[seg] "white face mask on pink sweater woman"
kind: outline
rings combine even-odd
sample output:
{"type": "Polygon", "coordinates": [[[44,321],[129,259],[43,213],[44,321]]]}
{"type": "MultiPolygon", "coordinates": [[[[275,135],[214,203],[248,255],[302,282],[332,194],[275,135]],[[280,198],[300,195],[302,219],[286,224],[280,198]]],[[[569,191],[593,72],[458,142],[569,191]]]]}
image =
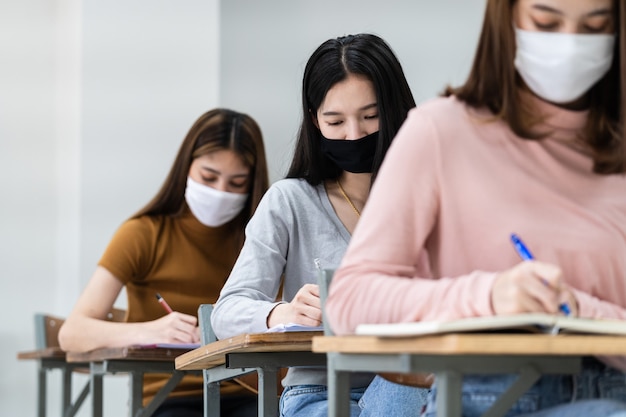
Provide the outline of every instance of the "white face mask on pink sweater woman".
{"type": "Polygon", "coordinates": [[[615,35],[609,34],[586,34],[552,33],[537,31],[528,31],[515,28],[517,47],[515,61],[515,66],[523,80],[534,93],[545,100],[555,103],[568,103],[574,101],[582,96],[607,73],[611,66],[613,55],[615,35]]]}
{"type": "Polygon", "coordinates": [[[233,193],[219,190],[213,188],[199,183],[188,177],[185,195],[185,199],[191,211],[198,221],[206,226],[213,227],[218,227],[228,222],[236,217],[242,210],[248,198],[248,194],[233,193]]]}

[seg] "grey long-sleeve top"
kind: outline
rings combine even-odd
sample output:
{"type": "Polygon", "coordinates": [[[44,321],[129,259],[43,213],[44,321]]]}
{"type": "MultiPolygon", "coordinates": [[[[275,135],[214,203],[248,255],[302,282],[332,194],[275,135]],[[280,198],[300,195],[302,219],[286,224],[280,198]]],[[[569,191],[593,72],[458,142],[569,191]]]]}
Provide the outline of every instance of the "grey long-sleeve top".
{"type": "MultiPolygon", "coordinates": [[[[338,268],[351,236],[334,211],[323,184],[314,187],[300,179],[285,179],[276,182],[269,188],[247,226],[245,243],[211,315],[211,322],[216,335],[220,339],[244,333],[261,333],[267,330],[267,316],[278,303],[276,299],[283,275],[284,279],[282,299],[286,302],[290,301],[304,284],[317,283],[317,269],[314,259],[319,259],[322,268],[338,268]]],[[[326,386],[326,369],[291,368],[283,381],[283,385],[321,384],[326,386]]],[[[352,385],[356,387],[368,385],[372,375],[361,375],[352,378],[352,385]]]]}

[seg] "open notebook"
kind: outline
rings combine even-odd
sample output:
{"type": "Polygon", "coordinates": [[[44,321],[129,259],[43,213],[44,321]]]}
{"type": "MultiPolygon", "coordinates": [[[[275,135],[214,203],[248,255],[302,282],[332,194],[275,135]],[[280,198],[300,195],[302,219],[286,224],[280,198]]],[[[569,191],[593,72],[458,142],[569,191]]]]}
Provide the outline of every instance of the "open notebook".
{"type": "Polygon", "coordinates": [[[357,327],[356,334],[361,335],[369,335],[385,337],[400,337],[465,332],[517,331],[553,333],[581,333],[615,335],[626,335],[626,320],[589,319],[543,314],[520,314],[516,315],[496,316],[467,318],[449,321],[431,321],[385,324],[362,324],[357,327]]]}

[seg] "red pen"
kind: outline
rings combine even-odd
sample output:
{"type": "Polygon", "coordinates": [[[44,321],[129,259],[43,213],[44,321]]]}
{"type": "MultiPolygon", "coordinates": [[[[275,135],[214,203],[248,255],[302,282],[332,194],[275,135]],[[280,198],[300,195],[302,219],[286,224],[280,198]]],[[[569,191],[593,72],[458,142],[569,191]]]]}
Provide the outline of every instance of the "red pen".
{"type": "Polygon", "coordinates": [[[156,293],[156,297],[158,301],[162,306],[168,314],[173,312],[173,310],[171,308],[159,293],[156,293]]]}

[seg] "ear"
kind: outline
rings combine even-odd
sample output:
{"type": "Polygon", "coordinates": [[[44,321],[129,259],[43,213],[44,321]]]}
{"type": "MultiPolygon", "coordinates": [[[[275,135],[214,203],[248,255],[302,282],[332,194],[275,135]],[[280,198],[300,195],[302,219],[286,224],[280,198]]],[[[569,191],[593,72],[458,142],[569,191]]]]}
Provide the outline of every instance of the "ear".
{"type": "Polygon", "coordinates": [[[315,114],[309,108],[309,114],[313,123],[318,130],[320,129],[319,124],[319,123],[315,114]]]}

